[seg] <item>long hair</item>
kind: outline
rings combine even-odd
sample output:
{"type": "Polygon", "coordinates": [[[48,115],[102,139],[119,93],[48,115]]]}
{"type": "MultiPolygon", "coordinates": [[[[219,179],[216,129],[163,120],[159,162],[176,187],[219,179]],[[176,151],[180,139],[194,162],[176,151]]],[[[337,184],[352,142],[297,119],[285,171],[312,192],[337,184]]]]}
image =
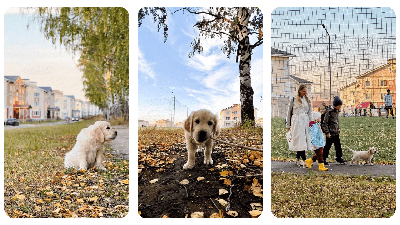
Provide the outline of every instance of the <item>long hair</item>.
{"type": "MultiPolygon", "coordinates": [[[[302,102],[300,96],[300,91],[308,87],[304,84],[301,84],[298,89],[297,97],[296,98],[300,106],[302,105],[302,102]]],[[[309,106],[310,108],[311,106],[311,102],[307,96],[308,95],[303,96],[305,97],[307,102],[309,106]]]]}

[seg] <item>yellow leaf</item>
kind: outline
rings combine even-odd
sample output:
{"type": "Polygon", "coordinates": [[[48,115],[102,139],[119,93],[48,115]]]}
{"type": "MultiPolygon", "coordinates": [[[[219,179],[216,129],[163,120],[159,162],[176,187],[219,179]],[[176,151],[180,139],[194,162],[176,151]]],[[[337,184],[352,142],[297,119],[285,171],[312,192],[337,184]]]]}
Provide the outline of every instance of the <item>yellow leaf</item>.
{"type": "Polygon", "coordinates": [[[251,210],[253,211],[249,211],[250,215],[254,218],[256,218],[260,216],[262,212],[263,211],[255,210],[251,210]]]}
{"type": "Polygon", "coordinates": [[[228,193],[228,191],[224,189],[219,189],[219,195],[222,195],[228,193]]]}
{"type": "Polygon", "coordinates": [[[191,218],[204,218],[204,212],[195,212],[191,214],[191,218]]]}
{"type": "Polygon", "coordinates": [[[237,217],[238,215],[237,211],[228,211],[227,214],[234,217],[237,217]]]}
{"type": "Polygon", "coordinates": [[[158,180],[159,179],[154,179],[149,182],[152,184],[153,184],[157,182],[158,180]]]}
{"type": "Polygon", "coordinates": [[[84,202],[84,200],[82,199],[77,199],[76,202],[78,204],[83,204],[84,202]]]}
{"type": "Polygon", "coordinates": [[[128,180],[124,180],[120,181],[120,184],[127,184],[125,185],[129,184],[129,180],[127,179],[128,180]]]}
{"type": "Polygon", "coordinates": [[[197,180],[198,181],[204,180],[206,178],[202,177],[198,177],[197,180]]]}
{"type": "Polygon", "coordinates": [[[91,198],[90,197],[88,201],[91,202],[95,202],[93,203],[97,202],[98,198],[99,197],[95,196],[91,198]]]}
{"type": "Polygon", "coordinates": [[[184,185],[189,183],[190,182],[186,179],[183,180],[179,183],[183,185],[184,185]]]}
{"type": "Polygon", "coordinates": [[[170,218],[166,215],[164,215],[160,218],[170,218]]]}
{"type": "Polygon", "coordinates": [[[227,179],[225,179],[224,182],[224,184],[229,186],[230,184],[231,186],[231,180],[227,179]]]}
{"type": "Polygon", "coordinates": [[[44,203],[44,201],[40,199],[37,199],[36,202],[36,204],[40,204],[44,203]]]}
{"type": "Polygon", "coordinates": [[[228,176],[228,171],[224,171],[220,172],[220,175],[224,177],[228,176]]]}

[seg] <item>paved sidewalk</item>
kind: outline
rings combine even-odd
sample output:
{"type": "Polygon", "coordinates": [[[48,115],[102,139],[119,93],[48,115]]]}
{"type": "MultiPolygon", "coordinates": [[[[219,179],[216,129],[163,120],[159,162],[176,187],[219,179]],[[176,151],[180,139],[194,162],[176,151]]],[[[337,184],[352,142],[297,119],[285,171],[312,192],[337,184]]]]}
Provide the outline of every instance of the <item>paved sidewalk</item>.
{"type": "Polygon", "coordinates": [[[329,163],[331,165],[326,167],[329,171],[318,171],[318,164],[316,161],[313,165],[311,169],[305,168],[301,168],[295,165],[295,162],[271,161],[271,172],[281,172],[290,173],[307,174],[311,170],[319,173],[320,174],[326,174],[326,173],[338,175],[338,174],[345,175],[369,175],[377,177],[384,175],[389,176],[395,179],[396,177],[396,165],[389,165],[375,164],[371,166],[367,165],[368,166],[360,165],[361,166],[356,165],[350,166],[348,162],[344,165],[341,165],[335,162],[329,163]]]}
{"type": "Polygon", "coordinates": [[[117,138],[111,141],[111,145],[110,146],[113,151],[110,153],[116,155],[120,158],[124,159],[129,160],[129,127],[125,125],[121,125],[117,126],[113,126],[113,127],[117,132],[117,138]]]}

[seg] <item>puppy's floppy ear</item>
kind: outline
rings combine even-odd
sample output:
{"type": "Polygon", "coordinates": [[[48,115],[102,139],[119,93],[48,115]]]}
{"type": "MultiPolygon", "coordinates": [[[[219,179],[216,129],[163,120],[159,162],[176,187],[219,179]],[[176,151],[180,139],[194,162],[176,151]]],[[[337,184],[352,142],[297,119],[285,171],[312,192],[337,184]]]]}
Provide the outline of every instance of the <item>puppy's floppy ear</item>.
{"type": "Polygon", "coordinates": [[[187,132],[191,132],[192,128],[192,122],[193,114],[189,115],[189,117],[185,120],[184,124],[184,128],[187,132]]]}
{"type": "Polygon", "coordinates": [[[96,125],[95,123],[95,126],[92,132],[92,134],[93,138],[97,140],[102,143],[106,142],[105,141],[105,138],[102,130],[100,125],[98,124],[96,125]]]}
{"type": "Polygon", "coordinates": [[[214,115],[214,120],[213,118],[214,122],[213,135],[215,137],[217,137],[220,133],[220,128],[218,123],[218,119],[216,115],[214,115]]]}

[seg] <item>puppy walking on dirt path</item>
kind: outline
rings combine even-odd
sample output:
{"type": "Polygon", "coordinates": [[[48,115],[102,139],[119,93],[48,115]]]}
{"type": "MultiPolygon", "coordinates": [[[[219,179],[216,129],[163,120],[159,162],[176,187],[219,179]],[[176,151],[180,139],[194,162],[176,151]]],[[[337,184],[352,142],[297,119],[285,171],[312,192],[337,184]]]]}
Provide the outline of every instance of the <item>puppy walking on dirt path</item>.
{"type": "Polygon", "coordinates": [[[183,169],[192,169],[195,164],[195,154],[197,146],[205,145],[204,164],[214,164],[211,156],[213,141],[210,137],[215,137],[219,135],[220,131],[218,124],[218,120],[217,116],[208,110],[202,109],[191,113],[184,123],[184,128],[186,141],[186,145],[188,152],[188,161],[184,164],[183,169]]]}

